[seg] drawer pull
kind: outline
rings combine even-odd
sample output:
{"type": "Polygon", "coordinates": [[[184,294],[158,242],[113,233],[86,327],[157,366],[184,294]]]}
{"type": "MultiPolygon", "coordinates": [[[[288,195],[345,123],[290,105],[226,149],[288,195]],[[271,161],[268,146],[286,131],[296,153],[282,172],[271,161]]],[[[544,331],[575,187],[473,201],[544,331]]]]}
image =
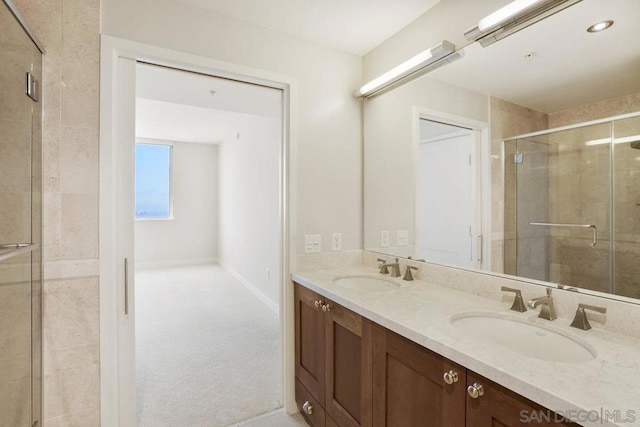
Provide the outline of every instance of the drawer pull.
{"type": "Polygon", "coordinates": [[[444,373],[443,378],[446,384],[451,385],[458,382],[459,378],[457,372],[453,371],[455,370],[451,370],[449,371],[444,373]]]}
{"type": "Polygon", "coordinates": [[[473,385],[470,385],[467,389],[468,394],[471,398],[476,399],[483,396],[484,395],[484,391],[483,386],[477,383],[473,383],[473,385]]]}
{"type": "Polygon", "coordinates": [[[331,308],[332,307],[328,304],[323,304],[322,306],[322,310],[325,312],[329,312],[331,308]]]}
{"type": "Polygon", "coordinates": [[[323,304],[322,300],[316,300],[314,303],[316,307],[316,308],[320,308],[323,304]]]}
{"type": "Polygon", "coordinates": [[[313,408],[309,401],[307,401],[303,404],[302,408],[305,413],[309,415],[312,415],[313,413],[313,408]]]}

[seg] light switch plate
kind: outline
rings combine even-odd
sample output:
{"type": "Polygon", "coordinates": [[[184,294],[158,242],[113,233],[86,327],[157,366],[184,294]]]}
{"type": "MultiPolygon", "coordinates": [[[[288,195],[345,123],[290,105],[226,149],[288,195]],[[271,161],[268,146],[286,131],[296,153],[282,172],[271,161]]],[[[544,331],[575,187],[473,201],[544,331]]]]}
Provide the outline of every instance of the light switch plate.
{"type": "Polygon", "coordinates": [[[340,233],[333,233],[332,236],[332,251],[341,251],[342,249],[342,234],[340,233]]]}
{"type": "Polygon", "coordinates": [[[389,247],[389,231],[381,231],[380,238],[380,246],[383,248],[389,247]]]}
{"type": "Polygon", "coordinates": [[[398,230],[397,235],[397,246],[408,246],[409,240],[408,230],[398,230]]]}
{"type": "Polygon", "coordinates": [[[312,235],[305,235],[305,254],[321,253],[321,235],[317,234],[312,235]]]}

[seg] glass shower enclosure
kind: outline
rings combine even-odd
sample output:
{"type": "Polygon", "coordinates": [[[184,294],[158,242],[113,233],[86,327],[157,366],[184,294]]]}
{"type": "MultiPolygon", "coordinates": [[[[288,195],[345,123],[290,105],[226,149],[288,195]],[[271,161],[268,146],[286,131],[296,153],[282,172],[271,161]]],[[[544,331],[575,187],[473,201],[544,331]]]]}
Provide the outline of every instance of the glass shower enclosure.
{"type": "Polygon", "coordinates": [[[4,0],[0,6],[0,426],[23,427],[37,426],[41,422],[42,406],[42,354],[41,299],[42,270],[41,266],[42,194],[41,129],[42,115],[39,86],[42,70],[42,52],[10,2],[4,0]]]}
{"type": "Polygon", "coordinates": [[[540,132],[505,141],[505,273],[571,286],[636,298],[640,298],[640,191],[640,112],[565,128],[540,132]]]}

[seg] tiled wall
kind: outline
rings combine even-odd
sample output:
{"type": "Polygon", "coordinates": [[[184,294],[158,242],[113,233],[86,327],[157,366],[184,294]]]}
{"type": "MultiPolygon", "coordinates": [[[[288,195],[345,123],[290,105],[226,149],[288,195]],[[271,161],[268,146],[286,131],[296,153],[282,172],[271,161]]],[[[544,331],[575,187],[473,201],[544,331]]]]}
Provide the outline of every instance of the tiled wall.
{"type": "Polygon", "coordinates": [[[99,372],[98,207],[99,133],[99,0],[14,0],[15,5],[45,47],[43,92],[44,112],[43,143],[44,219],[44,320],[44,419],[47,427],[80,426],[87,427],[100,425],[99,372]]]}
{"type": "Polygon", "coordinates": [[[586,105],[549,114],[549,127],[552,128],[574,124],[592,120],[640,111],[640,93],[636,93],[596,103],[586,105]]]}
{"type": "MultiPolygon", "coordinates": [[[[640,213],[640,187],[636,184],[640,176],[640,151],[630,148],[629,144],[616,144],[614,164],[615,208],[615,293],[640,299],[640,265],[637,261],[640,257],[640,227],[638,220],[640,213]]],[[[571,192],[565,192],[565,196],[571,196],[577,218],[585,218],[585,213],[598,207],[597,195],[606,193],[607,198],[610,194],[610,183],[608,174],[609,150],[607,146],[603,146],[600,150],[595,146],[569,157],[574,162],[565,164],[561,169],[566,171],[562,181],[571,192]],[[578,170],[579,165],[592,165],[585,174],[570,174],[571,170],[578,170]],[[604,163],[605,176],[598,176],[596,165],[604,163]],[[604,160],[598,161],[597,156],[598,151],[604,160]]],[[[564,236],[557,238],[554,246],[564,251],[557,262],[565,271],[558,271],[562,276],[560,280],[593,289],[600,289],[602,284],[609,285],[609,247],[607,242],[597,249],[601,254],[597,255],[596,251],[588,251],[595,256],[585,256],[586,251],[579,251],[574,243],[562,244],[567,240],[577,241],[564,236]],[[598,282],[588,283],[597,273],[606,276],[598,282]]],[[[549,121],[551,127],[556,127],[640,111],[640,92],[618,98],[550,114],[549,121]]],[[[615,122],[615,138],[640,134],[640,117],[615,122]]],[[[583,136],[582,141],[609,137],[610,129],[608,125],[591,126],[595,130],[601,128],[600,135],[591,130],[589,137],[583,136]]],[[[599,210],[602,214],[591,215],[606,225],[610,220],[608,201],[604,201],[607,205],[599,210]]],[[[610,238],[609,229],[603,227],[598,233],[603,242],[610,238]]]]}

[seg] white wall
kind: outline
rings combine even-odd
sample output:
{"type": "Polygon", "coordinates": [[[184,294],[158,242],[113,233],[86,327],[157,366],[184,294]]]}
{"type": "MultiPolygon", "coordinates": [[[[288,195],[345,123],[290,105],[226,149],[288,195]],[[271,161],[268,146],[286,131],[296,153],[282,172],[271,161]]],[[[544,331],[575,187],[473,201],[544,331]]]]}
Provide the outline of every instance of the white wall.
{"type": "Polygon", "coordinates": [[[218,194],[218,149],[217,145],[174,142],[172,153],[172,170],[173,220],[139,220],[135,222],[135,259],[137,267],[148,267],[166,265],[179,265],[213,261],[217,258],[218,194]]]}
{"type": "Polygon", "coordinates": [[[390,247],[395,245],[398,230],[409,230],[409,246],[414,245],[416,163],[417,147],[414,138],[414,106],[450,115],[458,116],[482,122],[489,122],[489,111],[488,96],[442,82],[436,81],[424,76],[405,85],[365,101],[364,108],[364,132],[365,140],[364,163],[366,165],[364,173],[364,221],[365,233],[364,248],[380,248],[380,231],[385,230],[390,232],[390,247]]]}
{"type": "Polygon", "coordinates": [[[294,237],[299,253],[303,252],[304,234],[319,233],[323,236],[323,250],[329,250],[331,232],[343,232],[343,250],[361,249],[361,227],[362,221],[361,198],[361,128],[359,100],[352,97],[352,93],[360,86],[362,74],[362,57],[327,48],[179,2],[168,0],[102,0],[101,33],[139,42],[177,50],[287,75],[297,79],[298,97],[296,106],[298,129],[293,142],[297,147],[298,174],[297,179],[297,211],[298,235],[294,237]]]}
{"type": "Polygon", "coordinates": [[[219,255],[220,263],[233,273],[264,300],[273,309],[277,309],[279,299],[280,259],[279,194],[280,188],[279,165],[280,161],[281,119],[250,115],[242,115],[244,123],[239,130],[240,138],[226,141],[220,145],[219,240],[219,255]]]}

